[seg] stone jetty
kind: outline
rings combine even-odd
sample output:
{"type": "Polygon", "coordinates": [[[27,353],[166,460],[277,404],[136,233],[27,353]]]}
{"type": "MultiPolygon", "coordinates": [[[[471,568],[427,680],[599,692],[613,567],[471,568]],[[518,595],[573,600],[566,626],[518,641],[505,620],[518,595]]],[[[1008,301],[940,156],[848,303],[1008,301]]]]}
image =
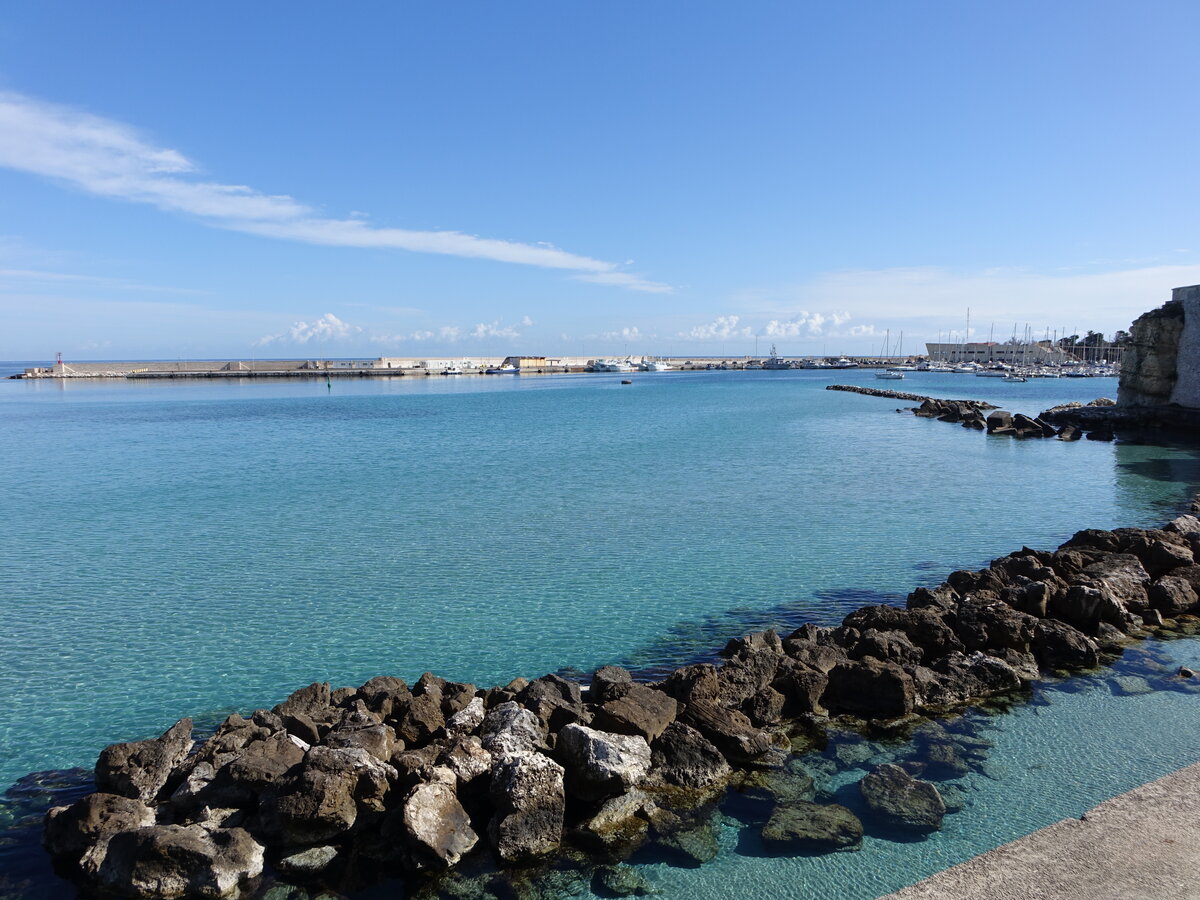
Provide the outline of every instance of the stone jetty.
{"type": "Polygon", "coordinates": [[[981,400],[963,400],[937,401],[928,396],[907,392],[853,385],[827,385],[826,390],[851,392],[876,397],[904,400],[917,403],[933,402],[957,404],[978,410],[987,410],[997,408],[993,405],[981,400]]]}
{"type": "Polygon", "coordinates": [[[792,747],[846,726],[877,735],[923,734],[923,759],[876,766],[858,784],[866,809],[889,827],[918,836],[939,828],[957,801],[934,781],[965,766],[974,748],[924,729],[926,718],[1021,689],[1042,674],[1092,668],[1143,635],[1200,625],[1200,498],[1189,511],[1158,529],[1083,530],[1055,550],[1022,548],[978,571],[955,571],[940,586],[913,590],[904,607],[882,605],[859,608],[834,629],[808,624],[784,636],[768,630],[732,640],[720,651],[721,663],[684,665],[656,683],[639,683],[622,667],[602,666],[585,685],[552,674],[486,689],[425,674],[413,684],[384,675],[352,688],[314,682],[273,708],[229,717],[199,744],[186,718],[158,738],[108,746],[95,765],[96,793],[47,813],[43,840],[59,871],[90,894],[127,897],[235,897],[253,892],[264,875],[321,888],[352,890],[384,878],[402,878],[412,896],[442,897],[447,878],[465,879],[477,895],[537,896],[514,886],[538,871],[551,881],[569,868],[609,894],[636,894],[647,888],[623,861],[646,845],[696,866],[717,854],[713,810],[727,790],[762,808],[762,846],[778,854],[856,849],[864,824],[844,805],[818,802],[811,779],[794,772],[792,747]]]}

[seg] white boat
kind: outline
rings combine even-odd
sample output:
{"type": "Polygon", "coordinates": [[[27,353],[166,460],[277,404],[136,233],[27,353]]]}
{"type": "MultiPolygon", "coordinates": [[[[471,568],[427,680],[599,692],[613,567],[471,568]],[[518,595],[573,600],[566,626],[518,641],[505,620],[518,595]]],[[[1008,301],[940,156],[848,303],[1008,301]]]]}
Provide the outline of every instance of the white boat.
{"type": "Polygon", "coordinates": [[[830,364],[830,368],[843,369],[858,368],[858,364],[844,357],[843,357],[836,360],[834,363],[830,364]]]}
{"type": "Polygon", "coordinates": [[[442,374],[447,375],[463,375],[463,369],[456,364],[452,364],[444,369],[442,374]]]}
{"type": "Polygon", "coordinates": [[[892,380],[900,380],[905,378],[905,373],[891,370],[875,372],[875,377],[879,379],[892,380]]]}
{"type": "Polygon", "coordinates": [[[762,363],[756,360],[751,360],[742,367],[747,370],[759,370],[763,369],[762,363]]]}
{"type": "Polygon", "coordinates": [[[674,367],[662,360],[648,360],[643,358],[637,367],[639,371],[650,372],[659,372],[672,371],[674,367]]]}
{"type": "Polygon", "coordinates": [[[906,365],[896,365],[891,367],[887,370],[895,372],[903,372],[916,371],[920,370],[918,366],[906,365]]]}
{"type": "Polygon", "coordinates": [[[982,369],[975,372],[975,377],[1004,378],[1008,374],[1007,371],[995,369],[982,369]]]}
{"type": "Polygon", "coordinates": [[[938,373],[953,373],[956,371],[953,367],[946,365],[934,365],[929,367],[928,371],[938,373]]]}
{"type": "Polygon", "coordinates": [[[519,374],[519,370],[516,366],[508,365],[503,365],[499,367],[492,367],[485,370],[485,374],[490,374],[513,375],[519,374]]]}
{"type": "Polygon", "coordinates": [[[605,359],[593,361],[592,368],[593,372],[616,373],[627,373],[635,371],[634,365],[628,360],[605,359]]]}
{"type": "Polygon", "coordinates": [[[1006,382],[1016,382],[1023,383],[1027,381],[1027,377],[1019,373],[1010,373],[1003,376],[1002,380],[1006,382]]]}

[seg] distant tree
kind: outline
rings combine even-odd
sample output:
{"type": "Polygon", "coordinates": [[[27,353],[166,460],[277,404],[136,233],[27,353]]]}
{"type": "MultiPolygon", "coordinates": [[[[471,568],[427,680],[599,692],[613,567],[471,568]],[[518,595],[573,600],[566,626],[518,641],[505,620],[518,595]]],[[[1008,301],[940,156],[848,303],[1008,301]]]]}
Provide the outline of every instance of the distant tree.
{"type": "Polygon", "coordinates": [[[1112,343],[1116,345],[1123,345],[1131,343],[1133,339],[1130,332],[1123,330],[1117,330],[1113,337],[1112,343]]]}

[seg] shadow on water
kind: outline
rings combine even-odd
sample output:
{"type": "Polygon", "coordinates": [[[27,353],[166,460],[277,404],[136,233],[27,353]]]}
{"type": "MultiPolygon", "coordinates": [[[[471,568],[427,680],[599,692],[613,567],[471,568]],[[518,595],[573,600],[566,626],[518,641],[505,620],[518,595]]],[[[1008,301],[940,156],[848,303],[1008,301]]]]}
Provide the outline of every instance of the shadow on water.
{"type": "Polygon", "coordinates": [[[78,896],[74,887],[54,874],[50,859],[41,846],[41,826],[46,812],[54,806],[70,804],[95,790],[91,772],[83,768],[35,773],[22,778],[0,796],[0,899],[41,897],[45,900],[67,900],[78,896]]]}
{"type": "Polygon", "coordinates": [[[848,613],[863,606],[880,604],[903,605],[907,594],[852,588],[820,590],[812,595],[763,608],[737,608],[694,622],[683,622],[672,627],[665,635],[615,662],[631,671],[637,679],[647,681],[660,679],[681,666],[702,662],[716,662],[727,640],[753,632],[773,629],[784,635],[807,623],[829,626],[837,626],[848,613]]]}

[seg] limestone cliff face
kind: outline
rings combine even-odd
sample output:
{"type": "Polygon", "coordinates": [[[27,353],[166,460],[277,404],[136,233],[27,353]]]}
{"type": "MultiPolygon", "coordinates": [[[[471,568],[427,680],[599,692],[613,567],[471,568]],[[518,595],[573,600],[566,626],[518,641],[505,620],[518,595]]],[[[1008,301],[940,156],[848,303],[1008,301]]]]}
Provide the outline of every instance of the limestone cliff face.
{"type": "Polygon", "coordinates": [[[1200,285],[1175,289],[1173,296],[1183,304],[1184,322],[1176,359],[1176,384],[1170,401],[1185,408],[1200,409],[1200,285]]]}
{"type": "Polygon", "coordinates": [[[1121,406],[1159,406],[1173,403],[1194,408],[1200,407],[1200,286],[1175,288],[1171,300],[1158,309],[1142,315],[1131,326],[1132,346],[1126,349],[1121,372],[1118,399],[1121,406]]]}

